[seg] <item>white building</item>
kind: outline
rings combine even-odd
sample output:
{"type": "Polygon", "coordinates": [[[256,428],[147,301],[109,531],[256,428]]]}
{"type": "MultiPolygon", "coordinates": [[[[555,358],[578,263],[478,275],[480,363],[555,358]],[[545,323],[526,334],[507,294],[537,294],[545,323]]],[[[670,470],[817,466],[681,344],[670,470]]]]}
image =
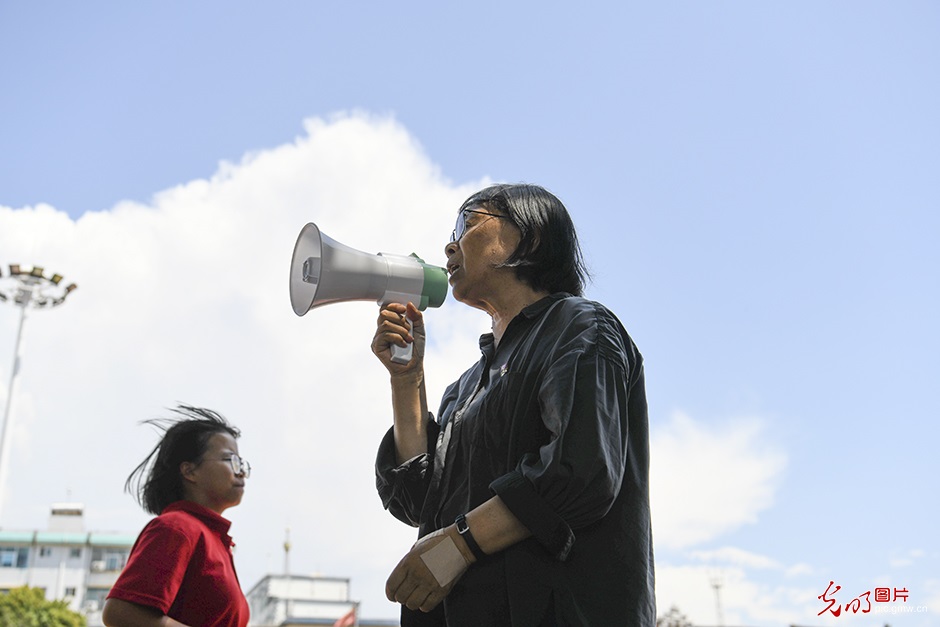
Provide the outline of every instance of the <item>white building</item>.
{"type": "Polygon", "coordinates": [[[61,503],[52,505],[47,531],[18,531],[0,530],[0,595],[14,588],[25,586],[43,589],[47,600],[66,600],[72,610],[81,612],[87,616],[89,627],[102,626],[100,611],[106,596],[126,562],[137,535],[84,531],[83,505],[76,503],[61,503]]]}
{"type": "Polygon", "coordinates": [[[251,610],[250,627],[332,627],[338,620],[355,610],[356,619],[348,624],[363,627],[399,627],[399,621],[393,620],[359,619],[358,602],[349,599],[349,579],[315,576],[291,575],[266,575],[246,595],[251,610]]]}

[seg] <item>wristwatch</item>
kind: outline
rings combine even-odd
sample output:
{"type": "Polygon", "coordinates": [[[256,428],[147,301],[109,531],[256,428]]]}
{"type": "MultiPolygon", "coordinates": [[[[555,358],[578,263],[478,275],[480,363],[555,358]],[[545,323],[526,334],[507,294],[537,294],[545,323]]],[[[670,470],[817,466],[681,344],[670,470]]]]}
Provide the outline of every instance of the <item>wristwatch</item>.
{"type": "Polygon", "coordinates": [[[478,561],[486,557],[486,555],[478,544],[470,531],[465,514],[461,514],[456,517],[455,522],[458,533],[462,536],[467,545],[474,556],[478,561]]]}

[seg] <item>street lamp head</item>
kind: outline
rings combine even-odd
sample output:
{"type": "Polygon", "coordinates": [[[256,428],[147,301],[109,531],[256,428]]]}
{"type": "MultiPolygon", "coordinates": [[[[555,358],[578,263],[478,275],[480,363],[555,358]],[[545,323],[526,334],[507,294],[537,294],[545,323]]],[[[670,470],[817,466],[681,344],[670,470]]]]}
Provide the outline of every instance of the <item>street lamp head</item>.
{"type": "Polygon", "coordinates": [[[10,274],[6,277],[0,275],[0,302],[12,302],[21,308],[51,308],[62,304],[68,295],[77,288],[76,284],[72,283],[64,287],[60,285],[63,279],[61,274],[55,273],[50,277],[45,276],[44,267],[34,266],[27,271],[18,264],[9,264],[10,274]]]}

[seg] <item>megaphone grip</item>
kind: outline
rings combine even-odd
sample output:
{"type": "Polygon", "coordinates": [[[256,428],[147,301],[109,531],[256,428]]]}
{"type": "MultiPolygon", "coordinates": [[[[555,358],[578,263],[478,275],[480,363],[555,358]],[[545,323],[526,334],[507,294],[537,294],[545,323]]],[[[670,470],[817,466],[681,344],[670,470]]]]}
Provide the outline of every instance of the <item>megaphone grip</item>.
{"type": "MultiPolygon", "coordinates": [[[[413,351],[413,343],[410,343],[403,347],[396,344],[390,344],[391,361],[398,364],[405,365],[411,362],[413,351]]],[[[410,320],[409,321],[406,316],[404,321],[408,328],[409,332],[412,330],[413,326],[410,320]]]]}
{"type": "Polygon", "coordinates": [[[413,353],[413,343],[403,347],[393,344],[390,346],[391,352],[391,360],[392,362],[404,365],[410,363],[413,353]]]}

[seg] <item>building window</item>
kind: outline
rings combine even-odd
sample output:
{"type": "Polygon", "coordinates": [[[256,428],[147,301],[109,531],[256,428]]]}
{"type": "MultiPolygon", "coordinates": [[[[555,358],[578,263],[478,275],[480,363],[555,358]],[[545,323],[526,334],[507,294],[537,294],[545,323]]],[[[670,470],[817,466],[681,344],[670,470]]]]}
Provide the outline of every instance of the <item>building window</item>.
{"type": "Polygon", "coordinates": [[[91,569],[93,572],[120,571],[125,565],[129,552],[125,550],[110,548],[94,548],[92,552],[91,569]]]}
{"type": "Polygon", "coordinates": [[[82,550],[81,548],[71,548],[70,551],[69,557],[74,559],[81,558],[82,550]]]}
{"type": "Polygon", "coordinates": [[[0,547],[0,568],[25,568],[27,564],[28,549],[25,547],[0,547]]]}
{"type": "Polygon", "coordinates": [[[88,588],[85,593],[83,608],[86,612],[90,611],[92,612],[101,610],[103,608],[105,600],[110,589],[108,588],[88,588]]]}
{"type": "Polygon", "coordinates": [[[65,597],[68,598],[74,598],[76,594],[76,588],[74,587],[66,587],[65,590],[65,597]]]}
{"type": "Polygon", "coordinates": [[[45,547],[45,546],[40,548],[39,556],[42,557],[49,557],[52,553],[52,549],[49,547],[45,547]]]}

